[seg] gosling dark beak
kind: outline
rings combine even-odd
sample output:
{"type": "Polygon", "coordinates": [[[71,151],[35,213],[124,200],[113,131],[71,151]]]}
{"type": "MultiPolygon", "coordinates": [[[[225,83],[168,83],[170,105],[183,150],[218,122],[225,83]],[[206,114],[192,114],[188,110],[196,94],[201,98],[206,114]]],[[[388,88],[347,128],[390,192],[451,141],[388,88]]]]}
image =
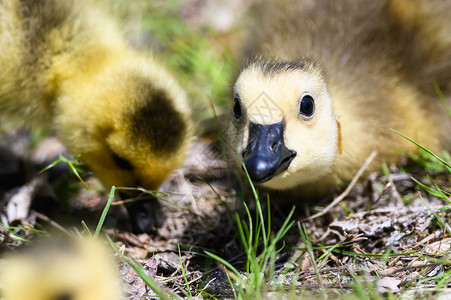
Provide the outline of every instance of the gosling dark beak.
{"type": "Polygon", "coordinates": [[[269,180],[279,173],[287,169],[292,160],[296,155],[296,151],[290,150],[284,145],[283,128],[282,122],[269,125],[264,125],[256,124],[251,122],[249,130],[249,139],[247,147],[243,155],[243,161],[245,166],[252,181],[256,183],[262,183],[269,180]]]}
{"type": "Polygon", "coordinates": [[[120,191],[119,193],[120,197],[124,200],[134,198],[136,198],[137,201],[130,203],[126,206],[128,212],[131,225],[134,233],[152,233],[156,227],[160,227],[162,224],[163,216],[162,218],[160,206],[158,199],[148,194],[143,193],[138,191],[120,191]]]}

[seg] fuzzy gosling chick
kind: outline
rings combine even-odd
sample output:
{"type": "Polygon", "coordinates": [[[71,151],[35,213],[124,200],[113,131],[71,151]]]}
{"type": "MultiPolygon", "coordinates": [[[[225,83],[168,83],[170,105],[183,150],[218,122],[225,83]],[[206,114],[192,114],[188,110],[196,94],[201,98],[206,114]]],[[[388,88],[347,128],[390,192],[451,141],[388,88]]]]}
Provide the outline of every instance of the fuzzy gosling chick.
{"type": "Polygon", "coordinates": [[[97,240],[85,238],[81,239],[47,240],[45,244],[35,245],[27,251],[8,255],[0,268],[0,282],[2,286],[2,296],[7,300],[122,300],[122,286],[118,271],[110,252],[103,243],[97,240]]]}
{"type": "Polygon", "coordinates": [[[234,101],[229,136],[235,161],[240,165],[244,163],[253,181],[270,190],[278,190],[295,197],[319,197],[341,188],[348,183],[372,151],[378,151],[377,162],[371,165],[376,169],[384,159],[389,163],[395,161],[399,155],[396,151],[415,151],[416,146],[392,132],[389,128],[394,128],[434,151],[451,149],[451,119],[433,89],[432,81],[435,77],[446,96],[451,90],[451,39],[442,33],[451,31],[451,22],[447,15],[451,8],[451,2],[435,1],[436,7],[426,1],[291,1],[280,0],[267,3],[260,16],[259,29],[251,43],[257,46],[251,50],[260,56],[249,63],[239,75],[234,88],[234,101]],[[402,14],[409,8],[408,15],[402,14]]]}
{"type": "MultiPolygon", "coordinates": [[[[116,23],[93,1],[23,0],[2,0],[0,5],[0,110],[3,116],[18,119],[29,126],[35,124],[50,124],[72,154],[77,155],[94,171],[108,189],[112,185],[129,187],[140,186],[150,189],[157,189],[171,171],[183,162],[190,143],[192,132],[189,109],[184,92],[170,74],[150,55],[139,53],[129,47],[116,23]]],[[[148,223],[138,224],[138,231],[148,231],[148,223]]],[[[138,208],[139,213],[150,213],[138,208]]]]}

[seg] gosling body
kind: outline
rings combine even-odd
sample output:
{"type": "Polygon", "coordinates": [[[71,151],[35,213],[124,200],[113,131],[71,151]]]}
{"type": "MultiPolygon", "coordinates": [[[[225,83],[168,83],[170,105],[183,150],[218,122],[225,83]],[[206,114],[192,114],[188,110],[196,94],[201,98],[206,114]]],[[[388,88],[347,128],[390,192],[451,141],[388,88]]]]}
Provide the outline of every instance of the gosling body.
{"type": "Polygon", "coordinates": [[[382,161],[395,162],[401,151],[415,152],[416,146],[392,132],[390,128],[396,129],[436,152],[451,148],[451,120],[434,90],[432,82],[436,79],[444,94],[449,96],[451,67],[450,37],[443,33],[451,31],[450,13],[451,3],[444,1],[305,1],[294,2],[282,0],[269,2],[261,11],[261,28],[251,43],[251,50],[256,56],[243,70],[236,81],[233,114],[229,134],[232,153],[237,163],[244,163],[254,181],[271,190],[281,190],[294,196],[319,197],[341,188],[348,183],[373,150],[379,153],[371,168],[377,169],[382,161]],[[272,131],[266,135],[255,129],[256,124],[265,127],[280,123],[282,135],[272,131]]]}
{"type": "Polygon", "coordinates": [[[173,169],[183,162],[191,140],[192,131],[189,110],[185,93],[172,76],[149,54],[139,53],[128,46],[122,33],[115,21],[100,8],[95,1],[59,1],[55,0],[33,1],[5,0],[0,3],[0,108],[3,117],[19,120],[26,125],[47,124],[54,129],[72,154],[76,155],[92,169],[108,189],[112,185],[129,187],[140,186],[150,189],[157,189],[173,169]]]}
{"type": "Polygon", "coordinates": [[[0,281],[2,285],[2,296],[9,300],[38,300],[61,299],[86,300],[118,300],[123,299],[122,286],[118,271],[112,254],[101,241],[89,238],[83,239],[66,239],[57,240],[48,240],[25,251],[7,255],[0,271],[0,281]]]}

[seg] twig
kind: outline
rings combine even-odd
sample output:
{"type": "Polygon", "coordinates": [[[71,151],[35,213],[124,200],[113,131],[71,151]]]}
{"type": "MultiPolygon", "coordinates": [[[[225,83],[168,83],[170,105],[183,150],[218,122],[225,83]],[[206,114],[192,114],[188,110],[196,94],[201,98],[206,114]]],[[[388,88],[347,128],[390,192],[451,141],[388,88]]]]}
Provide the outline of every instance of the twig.
{"type": "Polygon", "coordinates": [[[413,266],[408,266],[397,269],[387,274],[384,275],[387,276],[391,276],[397,273],[404,272],[404,271],[426,268],[433,268],[439,266],[443,266],[448,265],[450,264],[442,263],[427,263],[429,264],[425,264],[413,266]]]}
{"type": "Polygon", "coordinates": [[[388,189],[392,186],[393,182],[391,180],[384,186],[383,190],[380,193],[378,197],[374,202],[376,204],[377,204],[388,189]]]}
{"type": "Polygon", "coordinates": [[[340,202],[347,196],[363,173],[368,167],[369,165],[375,157],[377,153],[377,152],[373,151],[366,160],[362,166],[353,178],[350,183],[344,191],[331,203],[325,208],[321,211],[309,217],[302,220],[302,221],[306,221],[314,219],[324,215],[340,202]]]}
{"type": "Polygon", "coordinates": [[[347,266],[340,266],[336,267],[332,267],[320,269],[316,272],[314,271],[301,271],[298,275],[297,279],[299,282],[299,280],[307,278],[309,276],[315,275],[318,273],[326,273],[338,271],[347,270],[349,271],[349,267],[347,266]]]}
{"type": "Polygon", "coordinates": [[[63,227],[56,222],[45,215],[33,210],[31,212],[38,218],[49,223],[51,225],[57,229],[61,231],[69,236],[72,236],[72,234],[63,227]]]}

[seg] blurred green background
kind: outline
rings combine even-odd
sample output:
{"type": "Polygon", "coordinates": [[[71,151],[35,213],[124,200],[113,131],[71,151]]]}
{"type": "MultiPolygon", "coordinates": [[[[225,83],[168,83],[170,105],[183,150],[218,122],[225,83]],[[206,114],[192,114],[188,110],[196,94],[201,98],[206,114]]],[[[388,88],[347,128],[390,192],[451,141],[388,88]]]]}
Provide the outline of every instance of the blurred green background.
{"type": "Polygon", "coordinates": [[[122,21],[129,40],[134,46],[145,51],[152,51],[180,82],[187,92],[197,121],[213,117],[213,111],[210,105],[214,104],[218,114],[223,114],[227,108],[232,90],[233,82],[235,75],[239,70],[238,62],[245,35],[245,28],[249,27],[250,20],[246,16],[246,10],[252,5],[250,1],[186,0],[172,0],[168,1],[160,0],[152,1],[138,0],[134,1],[120,0],[102,0],[111,6],[114,14],[118,16],[122,21]]]}

